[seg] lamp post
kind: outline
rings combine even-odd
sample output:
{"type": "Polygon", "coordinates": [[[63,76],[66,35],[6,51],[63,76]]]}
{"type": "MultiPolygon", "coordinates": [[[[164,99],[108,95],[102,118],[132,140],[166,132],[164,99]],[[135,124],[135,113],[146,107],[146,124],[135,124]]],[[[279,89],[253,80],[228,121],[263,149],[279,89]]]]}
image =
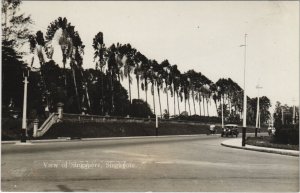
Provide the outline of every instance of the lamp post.
{"type": "Polygon", "coordinates": [[[294,126],[295,122],[295,99],[294,98],[292,99],[293,103],[293,117],[292,120],[293,118],[292,123],[294,126]]]}
{"type": "Polygon", "coordinates": [[[29,68],[26,66],[24,70],[24,88],[23,105],[23,109],[22,120],[21,137],[21,141],[22,143],[26,143],[26,141],[27,135],[26,137],[27,131],[27,96],[28,86],[27,88],[29,81],[28,83],[29,72],[29,68]]]}
{"type": "Polygon", "coordinates": [[[240,46],[243,47],[244,47],[244,91],[243,108],[243,120],[242,137],[242,146],[245,146],[246,130],[246,125],[247,109],[247,104],[246,87],[246,48],[247,46],[246,42],[247,38],[247,34],[245,34],[244,39],[244,44],[240,46]]]}
{"type": "MultiPolygon", "coordinates": [[[[224,100],[222,103],[222,98],[223,98],[221,94],[221,100],[220,101],[221,105],[221,109],[222,123],[222,132],[224,128],[224,117],[223,110],[223,106],[224,100]]],[[[216,89],[219,91],[222,89],[219,87],[216,89]]]]}
{"type": "Polygon", "coordinates": [[[255,137],[257,137],[257,132],[259,127],[260,129],[260,111],[259,96],[259,89],[263,89],[262,88],[259,84],[256,86],[256,89],[258,89],[257,105],[257,109],[256,120],[255,137]]]}

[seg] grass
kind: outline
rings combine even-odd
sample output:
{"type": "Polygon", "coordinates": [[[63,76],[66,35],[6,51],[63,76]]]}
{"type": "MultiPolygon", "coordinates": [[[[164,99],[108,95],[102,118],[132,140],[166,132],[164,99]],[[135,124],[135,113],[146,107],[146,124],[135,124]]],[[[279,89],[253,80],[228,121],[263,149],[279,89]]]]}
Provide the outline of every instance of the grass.
{"type": "Polygon", "coordinates": [[[263,147],[274,148],[282,149],[295,150],[299,151],[299,145],[282,144],[276,143],[274,141],[272,136],[261,136],[259,137],[248,137],[246,141],[246,144],[251,145],[263,147]]]}
{"type": "MultiPolygon", "coordinates": [[[[80,120],[78,119],[78,115],[74,116],[68,115],[64,115],[64,121],[53,125],[51,128],[41,139],[55,139],[59,137],[87,138],[100,137],[114,137],[137,136],[156,136],[155,121],[146,119],[142,120],[128,119],[112,119],[102,120],[102,118],[97,119],[95,118],[91,120],[91,116],[80,116],[80,120]]],[[[209,124],[205,123],[197,123],[190,121],[185,122],[179,121],[159,121],[158,135],[178,135],[209,134],[209,124]]],[[[20,139],[21,125],[22,120],[20,119],[2,118],[2,140],[16,140],[20,139]]],[[[221,126],[216,123],[217,134],[221,134],[221,126]]],[[[247,128],[247,133],[254,132],[255,128],[247,128]]],[[[32,128],[28,133],[30,138],[32,138],[32,128]]],[[[44,120],[40,120],[40,125],[42,124],[44,120]]],[[[241,133],[243,129],[239,128],[239,132],[241,133]]],[[[32,119],[28,121],[29,126],[32,119]]]]}

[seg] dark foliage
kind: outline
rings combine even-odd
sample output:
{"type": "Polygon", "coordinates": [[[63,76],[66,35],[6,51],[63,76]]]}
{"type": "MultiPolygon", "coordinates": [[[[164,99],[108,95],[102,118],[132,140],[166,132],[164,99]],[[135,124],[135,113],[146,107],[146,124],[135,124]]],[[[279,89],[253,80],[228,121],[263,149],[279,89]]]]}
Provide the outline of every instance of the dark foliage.
{"type": "Polygon", "coordinates": [[[299,143],[299,124],[295,124],[297,125],[284,125],[280,128],[276,128],[275,136],[274,137],[274,141],[275,143],[286,144],[298,145],[299,143]]]}
{"type": "Polygon", "coordinates": [[[148,116],[153,117],[154,117],[154,115],[151,110],[149,104],[148,104],[142,100],[134,99],[133,98],[132,103],[130,106],[129,115],[132,117],[138,117],[147,118],[148,116]]]}
{"type": "Polygon", "coordinates": [[[25,66],[25,65],[20,59],[20,57],[14,49],[10,46],[10,42],[4,41],[2,43],[2,89],[5,93],[2,97],[2,107],[4,107],[8,105],[11,99],[12,99],[14,104],[16,108],[21,108],[22,106],[23,92],[23,70],[25,66]]]}
{"type": "Polygon", "coordinates": [[[187,116],[182,114],[182,115],[172,118],[172,119],[176,120],[180,120],[193,121],[207,123],[221,123],[221,118],[219,117],[215,117],[201,116],[197,115],[187,116]]]}

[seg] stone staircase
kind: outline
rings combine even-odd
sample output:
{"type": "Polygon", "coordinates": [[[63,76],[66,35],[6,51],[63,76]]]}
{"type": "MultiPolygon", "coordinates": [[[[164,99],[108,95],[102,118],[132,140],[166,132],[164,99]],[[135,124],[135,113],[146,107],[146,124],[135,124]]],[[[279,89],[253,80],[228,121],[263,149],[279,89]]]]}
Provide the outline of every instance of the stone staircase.
{"type": "Polygon", "coordinates": [[[61,119],[59,118],[59,114],[57,113],[52,113],[38,129],[38,122],[34,123],[34,126],[33,137],[40,137],[44,135],[51,127],[54,124],[60,121],[61,119]]]}

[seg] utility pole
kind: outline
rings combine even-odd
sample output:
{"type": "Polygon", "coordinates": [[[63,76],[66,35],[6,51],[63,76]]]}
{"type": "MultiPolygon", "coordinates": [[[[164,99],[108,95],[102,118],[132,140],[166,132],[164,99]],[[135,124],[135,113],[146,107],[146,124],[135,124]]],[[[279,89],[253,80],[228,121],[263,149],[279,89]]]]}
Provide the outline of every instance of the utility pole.
{"type": "Polygon", "coordinates": [[[28,85],[29,69],[26,67],[24,71],[24,90],[23,103],[23,107],[22,122],[21,137],[21,141],[22,143],[26,143],[27,133],[27,97],[28,85]]]}
{"type": "Polygon", "coordinates": [[[259,84],[256,86],[256,88],[258,91],[257,104],[257,108],[256,121],[255,136],[256,137],[257,137],[257,133],[259,127],[260,129],[260,111],[259,96],[260,98],[259,93],[259,89],[263,89],[262,88],[259,84]]]}
{"type": "Polygon", "coordinates": [[[244,90],[243,113],[243,120],[242,137],[242,146],[245,146],[246,130],[246,126],[247,110],[247,104],[246,87],[246,55],[247,39],[247,34],[245,34],[244,39],[244,44],[239,47],[244,47],[244,90]]]}

